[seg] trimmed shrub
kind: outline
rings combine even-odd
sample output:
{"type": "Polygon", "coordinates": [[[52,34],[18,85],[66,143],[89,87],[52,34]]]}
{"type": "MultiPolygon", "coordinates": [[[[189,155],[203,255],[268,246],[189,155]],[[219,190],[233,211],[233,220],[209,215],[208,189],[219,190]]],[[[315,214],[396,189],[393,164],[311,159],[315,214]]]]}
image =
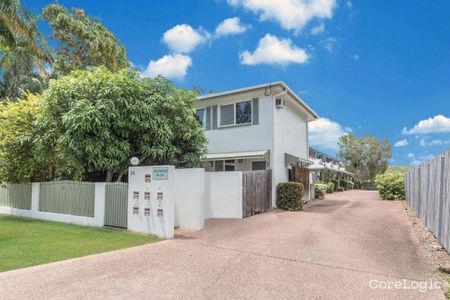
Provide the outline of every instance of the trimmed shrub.
{"type": "Polygon", "coordinates": [[[351,190],[354,188],[354,182],[350,181],[347,181],[348,189],[351,190]]]}
{"type": "Polygon", "coordinates": [[[342,187],[346,190],[350,190],[353,189],[354,183],[352,181],[348,180],[340,180],[340,187],[342,187]]]}
{"type": "Polygon", "coordinates": [[[333,193],[335,190],[335,186],[333,182],[329,181],[327,184],[327,188],[326,193],[333,193]]]}
{"type": "Polygon", "coordinates": [[[316,183],[315,186],[315,195],[316,199],[323,199],[327,190],[327,185],[322,183],[316,183]]]}
{"type": "Polygon", "coordinates": [[[337,180],[334,179],[330,181],[333,182],[334,186],[334,191],[338,191],[337,190],[339,186],[339,180],[337,180]]]}
{"type": "Polygon", "coordinates": [[[405,200],[404,179],[404,174],[383,174],[381,175],[377,175],[375,181],[378,190],[381,198],[385,200],[405,200]]]}
{"type": "Polygon", "coordinates": [[[304,189],[303,184],[296,182],[289,182],[285,183],[279,183],[277,186],[277,207],[284,210],[295,211],[302,210],[303,206],[304,194],[304,189]]]}

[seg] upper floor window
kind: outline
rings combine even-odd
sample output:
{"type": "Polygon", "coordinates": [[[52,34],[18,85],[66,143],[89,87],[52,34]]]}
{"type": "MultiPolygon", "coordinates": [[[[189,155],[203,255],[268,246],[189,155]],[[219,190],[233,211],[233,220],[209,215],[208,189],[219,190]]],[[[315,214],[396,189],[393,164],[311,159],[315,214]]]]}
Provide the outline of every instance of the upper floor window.
{"type": "Polygon", "coordinates": [[[197,119],[202,126],[203,127],[205,127],[206,121],[205,123],[206,116],[205,109],[203,108],[199,109],[197,109],[196,112],[197,119]]]}
{"type": "Polygon", "coordinates": [[[220,126],[224,126],[242,124],[246,124],[251,123],[252,119],[252,106],[251,101],[244,101],[242,102],[238,102],[234,104],[220,106],[220,126]]]}

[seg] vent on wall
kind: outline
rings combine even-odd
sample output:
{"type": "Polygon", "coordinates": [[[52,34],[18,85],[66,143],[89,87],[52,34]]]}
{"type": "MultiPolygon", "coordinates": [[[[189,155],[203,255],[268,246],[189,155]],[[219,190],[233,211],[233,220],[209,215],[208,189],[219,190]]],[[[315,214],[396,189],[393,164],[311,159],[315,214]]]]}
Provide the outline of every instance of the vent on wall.
{"type": "Polygon", "coordinates": [[[275,103],[277,108],[285,108],[286,106],[286,100],[283,98],[276,98],[275,103]]]}

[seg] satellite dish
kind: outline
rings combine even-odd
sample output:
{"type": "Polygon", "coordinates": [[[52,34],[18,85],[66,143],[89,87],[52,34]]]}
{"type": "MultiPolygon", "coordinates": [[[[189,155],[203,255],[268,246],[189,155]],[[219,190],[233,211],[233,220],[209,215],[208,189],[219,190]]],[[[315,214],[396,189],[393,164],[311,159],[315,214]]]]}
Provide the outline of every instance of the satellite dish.
{"type": "Polygon", "coordinates": [[[138,165],[140,161],[139,160],[137,157],[132,157],[130,160],[131,165],[136,166],[138,165]]]}

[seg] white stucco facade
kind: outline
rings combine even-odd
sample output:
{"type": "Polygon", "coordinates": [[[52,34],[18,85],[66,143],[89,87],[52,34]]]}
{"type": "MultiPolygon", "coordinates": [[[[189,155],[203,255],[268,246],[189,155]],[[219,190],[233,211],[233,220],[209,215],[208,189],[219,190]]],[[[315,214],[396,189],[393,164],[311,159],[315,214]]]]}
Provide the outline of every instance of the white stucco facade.
{"type": "MultiPolygon", "coordinates": [[[[218,157],[222,154],[229,159],[226,153],[236,153],[234,171],[247,171],[252,170],[252,161],[267,160],[266,168],[271,168],[273,176],[272,185],[273,196],[272,201],[274,207],[276,202],[276,185],[281,182],[288,182],[288,168],[285,157],[286,154],[304,161],[308,161],[308,123],[318,118],[317,114],[310,108],[282,82],[268,84],[208,95],[200,97],[199,109],[210,109],[210,114],[203,121],[205,129],[205,134],[209,142],[208,147],[208,155],[218,157]],[[251,114],[251,121],[246,124],[234,124],[221,127],[221,106],[233,104],[245,101],[252,101],[251,114]],[[253,158],[246,157],[246,153],[252,151],[267,151],[267,155],[263,157],[253,158]],[[285,105],[284,107],[277,107],[276,98],[280,98],[285,105]]],[[[206,159],[205,170],[210,171],[221,171],[215,169],[216,163],[211,159],[206,159]]]]}

